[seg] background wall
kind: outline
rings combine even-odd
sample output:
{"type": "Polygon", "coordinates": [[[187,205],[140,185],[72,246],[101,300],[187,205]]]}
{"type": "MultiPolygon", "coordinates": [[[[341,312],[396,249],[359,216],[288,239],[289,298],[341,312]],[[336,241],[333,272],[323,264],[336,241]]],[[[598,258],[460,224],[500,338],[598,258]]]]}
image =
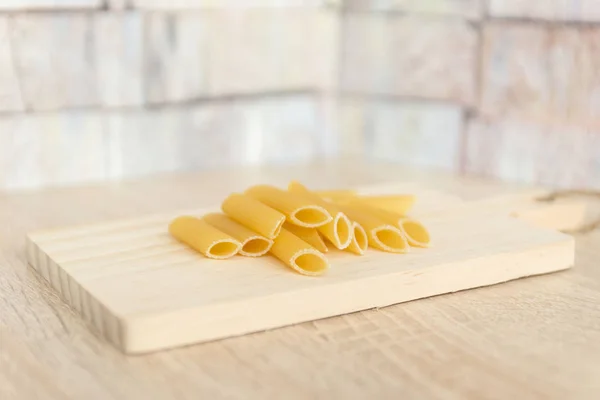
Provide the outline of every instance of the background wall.
{"type": "Polygon", "coordinates": [[[406,161],[419,165],[440,167],[465,173],[495,177],[507,180],[546,184],[562,187],[600,187],[600,0],[345,0],[342,24],[341,90],[344,94],[342,106],[347,132],[352,132],[354,152],[366,151],[369,157],[406,161]]]}
{"type": "Polygon", "coordinates": [[[282,163],[339,155],[357,155],[517,181],[538,182],[564,187],[600,187],[600,0],[77,0],[0,0],[0,188],[12,189],[134,177],[159,172],[259,163],[282,163]]]}

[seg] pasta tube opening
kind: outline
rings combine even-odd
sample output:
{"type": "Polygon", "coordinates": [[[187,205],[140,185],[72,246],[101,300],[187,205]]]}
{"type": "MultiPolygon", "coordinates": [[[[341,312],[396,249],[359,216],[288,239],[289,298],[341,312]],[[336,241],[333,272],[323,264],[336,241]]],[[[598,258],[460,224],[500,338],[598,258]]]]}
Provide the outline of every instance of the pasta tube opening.
{"type": "Polygon", "coordinates": [[[214,227],[205,221],[191,216],[182,216],[173,220],[169,226],[169,232],[173,237],[209,258],[218,259],[223,259],[228,258],[236,254],[241,249],[241,243],[226,233],[214,227]]]}
{"type": "Polygon", "coordinates": [[[391,226],[383,226],[373,230],[373,239],[376,243],[376,247],[386,251],[399,253],[407,251],[409,246],[406,238],[403,233],[399,230],[391,226]]]}
{"type": "Polygon", "coordinates": [[[325,209],[333,218],[333,220],[317,228],[337,249],[344,249],[349,245],[351,240],[351,223],[347,216],[340,211],[335,205],[326,201],[300,183],[293,180],[288,186],[288,191],[298,196],[302,196],[309,201],[325,209]]]}
{"type": "Polygon", "coordinates": [[[240,255],[255,257],[261,256],[267,253],[272,245],[272,241],[269,240],[258,236],[254,238],[250,238],[244,243],[242,243],[242,247],[240,251],[239,250],[240,255]]]}
{"type": "Polygon", "coordinates": [[[430,245],[431,239],[429,231],[419,222],[414,220],[405,218],[406,219],[400,219],[399,223],[400,227],[405,234],[410,245],[416,247],[429,247],[430,245]]]}
{"type": "Polygon", "coordinates": [[[265,254],[270,248],[272,244],[272,241],[256,234],[255,232],[224,214],[220,213],[209,213],[204,216],[203,220],[218,229],[232,237],[241,243],[242,247],[239,253],[244,256],[257,257],[265,254]]]}
{"type": "Polygon", "coordinates": [[[275,240],[270,252],[275,257],[300,274],[313,276],[320,275],[326,271],[329,267],[329,263],[323,254],[315,249],[309,244],[283,227],[279,235],[275,240]]]}
{"type": "Polygon", "coordinates": [[[294,194],[269,185],[257,185],[246,190],[246,194],[285,215],[289,221],[297,225],[309,228],[315,228],[326,224],[332,220],[332,217],[326,209],[317,203],[302,196],[298,196],[294,194]]]}
{"type": "Polygon", "coordinates": [[[293,212],[290,216],[290,220],[294,223],[300,226],[309,227],[314,227],[321,226],[331,221],[331,217],[323,207],[317,206],[307,206],[299,209],[293,212]]]}
{"type": "Polygon", "coordinates": [[[352,239],[352,225],[349,219],[344,214],[340,212],[335,217],[334,222],[334,236],[336,240],[335,246],[340,249],[343,249],[349,246],[352,239]]]}
{"type": "Polygon", "coordinates": [[[395,226],[396,221],[392,222],[379,218],[377,214],[371,213],[370,207],[365,207],[359,204],[349,204],[340,206],[347,216],[362,226],[367,234],[368,242],[371,246],[384,251],[399,253],[404,253],[410,249],[403,232],[397,227],[390,224],[394,223],[395,226]]]}
{"type": "Polygon", "coordinates": [[[217,242],[210,246],[207,251],[210,257],[217,259],[222,259],[230,257],[234,255],[238,252],[239,248],[239,243],[232,241],[220,241],[222,242],[217,242]]]}
{"type": "Polygon", "coordinates": [[[292,267],[302,273],[309,275],[318,275],[324,272],[328,267],[328,263],[324,256],[316,251],[312,250],[305,250],[305,252],[297,254],[291,261],[292,267]]]}
{"type": "Polygon", "coordinates": [[[367,235],[365,231],[361,225],[353,221],[352,226],[352,232],[351,241],[347,249],[352,252],[359,255],[363,255],[368,247],[368,239],[367,235]]]}

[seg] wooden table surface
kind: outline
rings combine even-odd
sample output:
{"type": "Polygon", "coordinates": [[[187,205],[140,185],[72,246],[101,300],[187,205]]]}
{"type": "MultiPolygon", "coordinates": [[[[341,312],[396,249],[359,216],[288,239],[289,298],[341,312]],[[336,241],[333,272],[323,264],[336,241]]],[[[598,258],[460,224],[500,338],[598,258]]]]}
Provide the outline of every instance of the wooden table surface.
{"type": "Polygon", "coordinates": [[[514,189],[506,185],[353,160],[341,160],[281,168],[254,168],[181,175],[169,175],[137,181],[0,195],[0,399],[227,399],[334,399],[367,398],[368,394],[378,399],[600,399],[600,231],[577,236],[577,261],[573,270],[358,313],[220,341],[141,356],[126,357],[96,337],[67,305],[26,265],[23,246],[27,231],[214,204],[226,194],[258,182],[282,184],[296,178],[313,187],[334,187],[401,180],[420,181],[469,199],[490,196],[514,189]]]}

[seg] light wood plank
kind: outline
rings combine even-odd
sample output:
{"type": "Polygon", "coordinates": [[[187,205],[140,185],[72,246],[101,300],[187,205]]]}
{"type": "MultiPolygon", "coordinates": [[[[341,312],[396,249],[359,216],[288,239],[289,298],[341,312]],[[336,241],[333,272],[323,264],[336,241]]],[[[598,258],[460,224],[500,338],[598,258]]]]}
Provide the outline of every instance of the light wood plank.
{"type": "MultiPolygon", "coordinates": [[[[28,237],[28,260],[70,304],[74,305],[103,337],[125,352],[138,353],[228,337],[426,297],[508,281],[513,279],[565,269],[573,265],[574,241],[570,236],[537,228],[507,216],[502,212],[492,213],[483,225],[479,214],[438,211],[425,219],[436,243],[433,249],[415,249],[408,255],[396,255],[373,251],[361,258],[342,252],[328,254],[333,267],[324,277],[313,279],[296,275],[271,257],[252,259],[239,257],[225,261],[208,260],[182,245],[168,235],[166,228],[170,219],[180,213],[89,228],[81,227],[64,234],[57,232],[35,234],[28,237]],[[87,298],[89,304],[81,307],[75,299],[87,298]]],[[[201,209],[191,213],[199,216],[211,209],[201,209]]]]}
{"type": "Polygon", "coordinates": [[[229,192],[257,183],[285,184],[291,178],[302,179],[312,187],[325,189],[393,180],[418,180],[467,199],[482,199],[522,188],[516,186],[382,163],[374,163],[355,158],[273,168],[253,168],[172,175],[138,181],[5,194],[0,199],[0,331],[9,333],[0,340],[9,347],[0,352],[0,369],[15,371],[0,376],[0,396],[25,400],[53,397],[52,386],[67,394],[63,397],[95,400],[144,398],[188,400],[234,398],[254,399],[361,398],[476,399],[536,398],[552,400],[599,398],[598,369],[600,362],[600,310],[597,306],[600,296],[600,231],[577,236],[576,266],[569,271],[400,304],[243,336],[139,357],[126,357],[88,330],[80,316],[66,304],[28,267],[24,255],[24,237],[27,232],[76,224],[85,225],[117,218],[130,218],[177,209],[195,208],[213,205],[229,192]]]}

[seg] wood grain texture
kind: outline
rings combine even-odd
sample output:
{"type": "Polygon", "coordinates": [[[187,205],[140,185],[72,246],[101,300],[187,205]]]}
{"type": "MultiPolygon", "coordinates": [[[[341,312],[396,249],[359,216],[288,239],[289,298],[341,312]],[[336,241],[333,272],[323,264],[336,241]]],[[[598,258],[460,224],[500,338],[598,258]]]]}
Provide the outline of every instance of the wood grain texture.
{"type": "MultiPolygon", "coordinates": [[[[345,253],[327,253],[333,268],[323,278],[309,279],[292,273],[272,257],[254,258],[237,257],[227,261],[209,260],[178,242],[168,234],[167,226],[175,216],[188,214],[200,216],[217,209],[182,211],[138,219],[29,234],[26,243],[27,260],[73,308],[105,338],[126,353],[141,353],[244,334],[396,303],[503,282],[510,280],[569,268],[574,262],[574,242],[570,236],[535,228],[501,213],[490,213],[484,225],[477,214],[438,211],[435,216],[425,219],[436,244],[429,250],[413,249],[409,254],[401,256],[373,250],[361,258],[345,253]]],[[[380,187],[380,193],[413,191],[396,185],[380,187]]],[[[440,195],[429,196],[440,199],[440,195]]]]}
{"type": "Polygon", "coordinates": [[[84,322],[27,265],[23,249],[26,232],[69,225],[96,223],[107,219],[128,218],[213,204],[230,192],[258,182],[284,185],[290,178],[301,179],[317,189],[396,180],[422,181],[467,199],[483,199],[522,187],[384,164],[373,164],[351,159],[275,168],[257,168],[172,176],[118,184],[58,189],[0,195],[0,397],[4,399],[37,399],[43,390],[44,398],[97,400],[143,398],[163,399],[234,398],[255,399],[362,398],[477,399],[594,399],[599,397],[600,333],[600,268],[600,231],[576,238],[576,266],[569,271],[342,316],[260,333],[138,357],[124,357],[109,344],[90,333],[84,322]]]}

